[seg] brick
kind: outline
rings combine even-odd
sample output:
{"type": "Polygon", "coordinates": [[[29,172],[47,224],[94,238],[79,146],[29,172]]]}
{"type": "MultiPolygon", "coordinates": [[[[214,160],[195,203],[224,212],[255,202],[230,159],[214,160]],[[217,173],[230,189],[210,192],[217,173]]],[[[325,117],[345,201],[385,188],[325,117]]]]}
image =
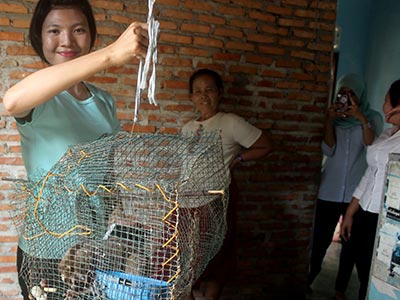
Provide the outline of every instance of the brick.
{"type": "Polygon", "coordinates": [[[22,4],[14,4],[0,3],[0,11],[4,13],[12,13],[23,14],[27,14],[28,12],[27,8],[22,4]]]}
{"type": "Polygon", "coordinates": [[[316,38],[316,34],[315,31],[309,31],[298,29],[294,29],[293,31],[293,35],[296,37],[301,38],[314,39],[316,38]]]}
{"type": "Polygon", "coordinates": [[[313,51],[319,50],[317,51],[321,52],[329,52],[333,51],[333,44],[331,43],[309,43],[307,47],[309,49],[313,51]]]}
{"type": "Polygon", "coordinates": [[[304,85],[304,90],[319,92],[327,92],[328,90],[328,86],[326,85],[322,85],[306,83],[304,85]]]}
{"type": "Polygon", "coordinates": [[[180,1],[181,0],[157,0],[157,3],[163,5],[174,6],[178,6],[180,1]]]}
{"type": "Polygon", "coordinates": [[[170,42],[184,44],[191,44],[192,40],[192,37],[188,36],[179,35],[173,34],[160,33],[159,42],[170,42]]]}
{"type": "Polygon", "coordinates": [[[306,51],[291,51],[290,56],[296,58],[300,58],[309,60],[313,60],[315,56],[315,53],[306,51]]]}
{"type": "Polygon", "coordinates": [[[211,38],[201,37],[194,37],[193,42],[193,44],[198,45],[206,46],[210,47],[221,48],[223,47],[223,42],[220,40],[211,38]]]}
{"type": "Polygon", "coordinates": [[[1,274],[10,273],[15,273],[17,271],[17,267],[15,266],[0,266],[0,272],[1,274]]]}
{"type": "Polygon", "coordinates": [[[3,243],[17,242],[18,241],[18,237],[14,236],[9,236],[3,235],[1,236],[0,237],[0,242],[3,243]]]}
{"type": "MultiPolygon", "coordinates": [[[[131,1],[130,1],[123,3],[124,7],[123,11],[126,10],[126,12],[134,14],[143,15],[147,17],[148,11],[147,3],[145,2],[143,2],[147,4],[142,4],[135,2],[136,3],[131,3],[131,1]]],[[[157,9],[157,6],[155,6],[155,9],[157,9]]],[[[159,1],[156,2],[159,3],[159,1]]]]}
{"type": "Polygon", "coordinates": [[[36,55],[36,54],[32,47],[28,46],[10,46],[6,48],[6,50],[7,54],[11,56],[24,55],[28,55],[26,56],[32,55],[32,56],[36,55]]]}
{"type": "Polygon", "coordinates": [[[175,111],[179,112],[192,111],[192,108],[194,107],[187,105],[168,105],[163,108],[167,111],[175,111]]]}
{"type": "Polygon", "coordinates": [[[282,46],[292,47],[299,48],[303,48],[305,46],[305,42],[301,40],[297,40],[292,38],[293,39],[286,39],[282,38],[280,39],[278,44],[282,46]]]}
{"type": "Polygon", "coordinates": [[[243,35],[242,31],[238,30],[232,30],[221,28],[217,28],[216,30],[215,28],[214,34],[218,36],[223,36],[230,37],[239,38],[243,37],[243,35]]]}
{"type": "Polygon", "coordinates": [[[16,262],[16,258],[13,254],[13,256],[0,256],[0,263],[14,263],[16,262]]]}
{"type": "Polygon", "coordinates": [[[188,47],[181,47],[178,49],[178,53],[183,55],[187,55],[193,57],[200,57],[198,56],[209,57],[210,55],[210,51],[205,49],[192,48],[188,47]]]}
{"type": "Polygon", "coordinates": [[[282,78],[286,77],[286,72],[281,71],[281,70],[272,69],[268,69],[263,72],[263,76],[272,77],[282,78]]]}
{"type": "Polygon", "coordinates": [[[330,12],[326,12],[322,13],[321,19],[324,19],[335,22],[336,20],[336,12],[334,11],[330,12]]]}
{"type": "Polygon", "coordinates": [[[256,9],[260,9],[262,8],[265,1],[261,0],[254,1],[242,0],[231,0],[231,2],[243,7],[246,7],[256,9]]]}
{"type": "MultiPolygon", "coordinates": [[[[269,99],[275,98],[276,99],[282,99],[286,96],[281,92],[275,91],[260,91],[259,94],[259,96],[268,98],[269,99]]],[[[268,107],[265,105],[263,105],[263,107],[268,107]]],[[[272,116],[268,117],[271,118],[272,118],[272,116]]]]}
{"type": "Polygon", "coordinates": [[[161,84],[161,88],[176,89],[186,89],[187,87],[187,83],[185,82],[174,80],[164,80],[161,84]]]}
{"type": "Polygon", "coordinates": [[[247,40],[253,42],[265,43],[270,44],[275,44],[277,39],[275,36],[268,35],[262,34],[248,34],[247,36],[247,40]]]}
{"type": "Polygon", "coordinates": [[[120,1],[101,0],[91,0],[91,2],[90,2],[93,8],[99,8],[109,10],[113,10],[122,11],[124,7],[123,3],[120,1]]]}
{"type": "Polygon", "coordinates": [[[317,11],[312,11],[304,9],[297,9],[296,11],[295,9],[294,15],[298,17],[305,18],[309,18],[314,19],[319,16],[317,11]]]}
{"type": "Polygon", "coordinates": [[[231,66],[229,69],[230,73],[238,73],[253,74],[253,75],[257,74],[258,69],[255,65],[253,68],[253,66],[235,65],[236,66],[231,66]]]}
{"type": "Polygon", "coordinates": [[[309,94],[298,92],[292,92],[288,93],[288,99],[291,100],[302,101],[309,102],[313,100],[312,96],[309,94]]]}
{"type": "Polygon", "coordinates": [[[323,10],[332,10],[330,11],[336,10],[336,1],[320,1],[322,2],[317,1],[319,2],[314,2],[311,4],[311,8],[317,8],[323,10]]]}
{"type": "Polygon", "coordinates": [[[223,25],[226,24],[226,19],[221,17],[205,15],[202,15],[198,17],[199,21],[209,24],[219,25],[223,25]]]}
{"type": "Polygon", "coordinates": [[[179,66],[183,67],[185,66],[189,67],[192,65],[192,61],[191,59],[175,58],[164,58],[161,62],[162,65],[169,66],[179,66]]]}
{"type": "Polygon", "coordinates": [[[132,130],[133,132],[144,133],[154,133],[156,132],[156,128],[153,126],[144,126],[136,124],[135,125],[133,131],[132,128],[132,124],[124,124],[123,126],[123,130],[130,132],[132,130]]]}
{"type": "Polygon", "coordinates": [[[30,22],[30,20],[22,19],[16,19],[18,20],[13,20],[12,23],[13,27],[18,28],[27,28],[25,29],[29,28],[30,22]]]}
{"type": "Polygon", "coordinates": [[[278,25],[282,26],[291,27],[297,27],[304,28],[305,24],[305,22],[304,20],[292,19],[280,18],[278,21],[278,25]]]}
{"type": "Polygon", "coordinates": [[[302,63],[298,60],[288,59],[281,59],[276,61],[276,67],[283,68],[300,68],[301,64],[302,63]]]}
{"type": "Polygon", "coordinates": [[[275,23],[276,19],[276,17],[270,14],[262,13],[255,11],[251,11],[249,14],[250,19],[259,20],[269,23],[275,23]]]}
{"type": "Polygon", "coordinates": [[[262,27],[261,25],[261,30],[266,33],[275,34],[279,36],[287,36],[289,32],[290,31],[286,28],[278,27],[270,25],[263,25],[262,27]]]}
{"type": "Polygon", "coordinates": [[[24,34],[20,32],[8,32],[0,31],[0,40],[17,41],[21,42],[24,41],[24,34]]]}
{"type": "Polygon", "coordinates": [[[289,16],[293,14],[293,10],[290,8],[278,6],[271,5],[267,5],[265,11],[272,14],[276,15],[280,15],[289,16]]]}
{"type": "Polygon", "coordinates": [[[217,10],[218,13],[223,15],[226,16],[242,16],[245,14],[245,10],[243,8],[239,7],[234,7],[230,8],[225,6],[226,7],[221,7],[219,6],[217,10]]]}
{"type": "Polygon", "coordinates": [[[184,3],[185,8],[192,10],[209,12],[212,11],[212,7],[211,5],[204,1],[189,0],[185,0],[184,3]]]}
{"type": "Polygon", "coordinates": [[[262,87],[272,87],[274,86],[274,82],[270,80],[261,80],[263,81],[259,81],[257,84],[257,86],[262,87]]]}
{"type": "Polygon", "coordinates": [[[43,62],[39,60],[38,61],[31,63],[29,63],[23,64],[23,67],[26,68],[31,69],[29,68],[36,69],[41,69],[47,67],[47,65],[43,62]]]}
{"type": "Polygon", "coordinates": [[[256,30],[257,26],[257,22],[249,20],[234,19],[229,22],[229,24],[230,26],[239,28],[244,29],[249,29],[256,30]]]}
{"type": "Polygon", "coordinates": [[[233,42],[227,42],[226,44],[226,48],[229,49],[233,50],[250,51],[254,51],[255,47],[255,45],[251,43],[233,42]]]}
{"type": "Polygon", "coordinates": [[[330,23],[314,22],[310,22],[309,24],[309,28],[314,29],[319,29],[329,31],[333,31],[335,24],[331,22],[330,23]]]}
{"type": "Polygon", "coordinates": [[[111,15],[111,16],[110,20],[114,22],[122,24],[126,24],[128,25],[132,23],[132,19],[131,19],[128,17],[121,15],[111,15]]]}
{"type": "Polygon", "coordinates": [[[241,57],[242,56],[238,54],[226,53],[218,53],[214,54],[214,60],[232,61],[239,61],[241,57]]]}
{"type": "Polygon", "coordinates": [[[181,25],[181,30],[184,31],[196,33],[201,33],[206,34],[210,33],[210,27],[206,25],[198,25],[185,23],[181,25]]]}
{"type": "Polygon", "coordinates": [[[23,163],[22,158],[8,158],[0,157],[0,165],[23,165],[23,163]]]}
{"type": "Polygon", "coordinates": [[[266,46],[260,45],[259,48],[261,53],[273,55],[277,55],[281,56],[285,54],[286,51],[285,48],[280,47],[266,46]]]}
{"type": "Polygon", "coordinates": [[[301,83],[297,82],[281,81],[279,82],[277,82],[275,86],[280,89],[297,89],[297,90],[301,88],[302,87],[301,83]]]}
{"type": "Polygon", "coordinates": [[[102,35],[109,36],[117,37],[118,36],[122,33],[123,30],[121,28],[113,27],[98,26],[97,29],[98,33],[102,35]]]}
{"type": "Polygon", "coordinates": [[[284,0],[281,2],[285,5],[292,5],[302,7],[306,7],[308,6],[310,2],[307,0],[284,0]]]}
{"type": "Polygon", "coordinates": [[[6,18],[4,18],[0,17],[0,26],[9,26],[10,24],[10,19],[6,18]]]}
{"type": "Polygon", "coordinates": [[[192,20],[193,16],[193,13],[185,11],[170,9],[166,9],[161,12],[162,16],[165,17],[176,19],[191,20],[192,20]]]}

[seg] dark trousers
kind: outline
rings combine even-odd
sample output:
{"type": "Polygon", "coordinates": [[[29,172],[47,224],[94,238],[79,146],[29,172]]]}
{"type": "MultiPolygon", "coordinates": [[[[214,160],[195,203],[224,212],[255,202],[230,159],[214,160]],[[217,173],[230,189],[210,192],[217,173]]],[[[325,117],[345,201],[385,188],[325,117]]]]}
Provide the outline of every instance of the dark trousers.
{"type": "Polygon", "coordinates": [[[18,280],[21,289],[21,293],[22,295],[24,300],[29,300],[29,293],[28,288],[22,276],[22,268],[23,256],[23,252],[18,246],[17,253],[17,262],[18,280]]]}
{"type": "Polygon", "coordinates": [[[18,280],[24,300],[29,300],[30,289],[34,286],[40,284],[41,279],[46,279],[50,287],[56,287],[58,291],[49,293],[47,295],[47,300],[59,300],[64,299],[63,294],[65,293],[66,287],[64,284],[58,271],[59,259],[51,259],[39,258],[30,256],[18,247],[17,252],[17,262],[18,280]]]}
{"type": "Polygon", "coordinates": [[[239,192],[237,184],[233,176],[229,188],[229,199],[227,211],[227,230],[222,247],[221,248],[214,258],[210,261],[205,270],[195,284],[194,287],[199,288],[200,283],[204,281],[214,280],[217,281],[220,286],[220,296],[216,298],[219,299],[222,294],[222,290],[227,280],[231,279],[235,274],[237,265],[236,256],[236,225],[238,196],[239,192]]]}
{"type": "Polygon", "coordinates": [[[369,276],[372,263],[378,218],[379,214],[369,212],[365,211],[360,208],[354,217],[351,234],[351,238],[348,243],[351,252],[354,257],[355,263],[360,284],[359,295],[359,300],[365,300],[367,291],[368,290],[369,276]]]}
{"type": "MultiPolygon", "coordinates": [[[[332,241],[332,238],[340,216],[345,214],[348,204],[349,203],[340,203],[322,200],[318,199],[316,208],[311,255],[310,262],[310,268],[308,278],[308,283],[310,286],[321,270],[322,263],[325,256],[326,252],[332,241]]],[[[335,289],[341,292],[345,292],[346,289],[351,276],[354,265],[354,258],[349,252],[349,247],[344,247],[342,246],[339,263],[339,268],[336,280],[335,289]]]]}

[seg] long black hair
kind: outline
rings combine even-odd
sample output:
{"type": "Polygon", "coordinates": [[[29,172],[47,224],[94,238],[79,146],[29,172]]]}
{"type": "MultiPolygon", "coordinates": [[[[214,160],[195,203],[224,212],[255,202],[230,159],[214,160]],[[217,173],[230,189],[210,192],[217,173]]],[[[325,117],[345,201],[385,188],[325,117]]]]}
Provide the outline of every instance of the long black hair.
{"type": "Polygon", "coordinates": [[[395,80],[391,85],[389,91],[390,101],[393,108],[398,106],[400,103],[400,80],[395,80]]]}
{"type": "Polygon", "coordinates": [[[51,10],[55,8],[75,8],[80,9],[85,16],[86,16],[89,27],[91,39],[90,48],[92,48],[95,42],[97,33],[96,25],[94,17],[91,6],[87,0],[39,0],[35,8],[31,21],[29,31],[29,36],[31,44],[34,49],[41,59],[48,63],[45,57],[43,52],[42,29],[45,19],[51,10]]]}

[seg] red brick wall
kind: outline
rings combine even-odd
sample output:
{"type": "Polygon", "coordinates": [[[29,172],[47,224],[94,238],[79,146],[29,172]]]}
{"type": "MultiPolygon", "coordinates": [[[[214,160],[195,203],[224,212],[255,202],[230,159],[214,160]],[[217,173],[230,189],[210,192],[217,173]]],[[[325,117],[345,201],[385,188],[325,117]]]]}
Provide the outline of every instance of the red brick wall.
{"type": "MultiPolygon", "coordinates": [[[[268,159],[243,165],[236,171],[240,192],[238,223],[238,271],[234,280],[228,283],[225,299],[287,299],[301,296],[306,275],[315,196],[321,158],[319,147],[322,135],[324,112],[328,98],[332,44],[336,4],[336,0],[223,0],[205,1],[183,0],[157,0],[155,17],[162,23],[159,41],[159,63],[157,67],[157,106],[149,105],[145,100],[140,109],[140,118],[135,130],[143,132],[177,133],[184,122],[193,117],[194,111],[188,96],[187,79],[194,69],[202,67],[214,68],[224,76],[226,96],[221,108],[237,113],[272,135],[276,150],[268,159]]],[[[4,1],[0,1],[0,100],[8,87],[42,65],[29,46],[27,30],[35,0],[4,1]]],[[[96,47],[102,47],[114,40],[132,20],[146,21],[147,0],[91,0],[98,24],[99,37],[96,47]]],[[[9,182],[0,180],[0,300],[18,299],[18,289],[15,270],[16,233],[9,219],[8,204],[13,195],[9,182]]],[[[91,81],[112,93],[118,104],[119,116],[126,130],[131,130],[138,63],[135,61],[129,65],[109,69],[96,75],[91,81]]],[[[20,154],[19,139],[14,120],[6,115],[0,102],[0,177],[17,178],[25,175],[20,154]]]]}

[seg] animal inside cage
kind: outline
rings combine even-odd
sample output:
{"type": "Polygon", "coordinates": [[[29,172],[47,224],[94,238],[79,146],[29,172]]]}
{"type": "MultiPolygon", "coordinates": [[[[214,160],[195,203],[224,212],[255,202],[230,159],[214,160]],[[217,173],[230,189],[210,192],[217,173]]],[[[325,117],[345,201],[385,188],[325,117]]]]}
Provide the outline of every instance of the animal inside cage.
{"type": "Polygon", "coordinates": [[[73,146],[45,176],[37,181],[20,182],[12,211],[14,220],[24,246],[23,276],[34,299],[183,299],[222,245],[226,230],[226,217],[229,177],[224,166],[220,136],[216,133],[203,133],[199,135],[171,135],[151,134],[136,135],[122,132],[90,143],[73,146]]]}

